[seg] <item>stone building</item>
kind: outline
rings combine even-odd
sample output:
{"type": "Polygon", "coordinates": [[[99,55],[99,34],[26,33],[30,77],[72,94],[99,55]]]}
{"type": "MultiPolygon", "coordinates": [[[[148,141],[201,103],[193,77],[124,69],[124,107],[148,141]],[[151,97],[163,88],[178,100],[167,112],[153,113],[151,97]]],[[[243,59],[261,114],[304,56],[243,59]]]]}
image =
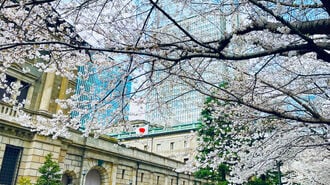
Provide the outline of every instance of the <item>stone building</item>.
{"type": "Polygon", "coordinates": [[[68,139],[62,138],[55,140],[49,137],[42,136],[31,132],[27,129],[9,122],[4,123],[2,122],[0,126],[0,161],[1,165],[0,174],[0,183],[9,185],[17,183],[17,179],[21,177],[28,177],[35,183],[39,175],[38,169],[43,163],[47,154],[52,153],[55,160],[59,162],[61,168],[63,173],[63,180],[64,184],[99,185],[164,185],[194,185],[201,184],[201,181],[190,175],[178,173],[173,169],[181,167],[184,163],[136,148],[131,148],[124,145],[119,145],[113,138],[103,137],[97,139],[89,137],[82,137],[80,132],[71,132],[72,136],[68,139]]]}
{"type": "MultiPolygon", "coordinates": [[[[175,169],[181,167],[185,163],[136,148],[123,145],[118,143],[116,139],[105,136],[98,138],[82,137],[80,132],[76,131],[71,131],[71,136],[67,138],[59,138],[55,140],[50,137],[42,136],[20,125],[15,118],[17,117],[17,110],[13,109],[12,105],[1,102],[0,105],[0,184],[10,185],[17,184],[17,180],[22,177],[28,177],[34,184],[40,175],[38,169],[43,163],[47,154],[52,153],[55,160],[59,162],[63,175],[63,184],[86,185],[190,185],[201,184],[201,181],[190,175],[175,172],[175,169]]],[[[29,102],[24,106],[24,111],[32,117],[38,115],[49,119],[59,108],[54,101],[58,98],[66,98],[65,90],[69,87],[74,87],[76,83],[50,73],[42,73],[32,69],[29,74],[23,74],[20,67],[9,69],[8,74],[11,82],[23,84],[24,89],[21,89],[21,96],[15,97],[20,101],[26,98],[29,102]]],[[[1,91],[2,94],[7,92],[1,91]]]]}
{"type": "Polygon", "coordinates": [[[188,161],[192,159],[196,156],[197,140],[197,136],[196,131],[200,124],[198,123],[185,124],[181,124],[166,128],[162,127],[153,127],[150,123],[143,120],[135,120],[130,123],[134,126],[128,131],[115,134],[111,134],[111,136],[117,138],[120,142],[129,146],[137,147],[139,149],[154,153],[177,160],[183,162],[188,161]],[[137,134],[135,130],[139,127],[143,127],[145,126],[149,126],[148,133],[141,135],[137,134]]]}

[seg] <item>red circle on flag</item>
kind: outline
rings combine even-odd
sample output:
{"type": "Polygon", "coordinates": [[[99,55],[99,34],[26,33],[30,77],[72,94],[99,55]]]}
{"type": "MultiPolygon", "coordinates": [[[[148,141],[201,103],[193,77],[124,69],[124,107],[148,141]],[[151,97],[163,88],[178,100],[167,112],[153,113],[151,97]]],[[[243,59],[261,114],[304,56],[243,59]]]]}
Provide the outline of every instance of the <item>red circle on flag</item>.
{"type": "Polygon", "coordinates": [[[142,127],[143,128],[140,128],[138,129],[140,133],[144,133],[146,130],[146,129],[142,127]]]}

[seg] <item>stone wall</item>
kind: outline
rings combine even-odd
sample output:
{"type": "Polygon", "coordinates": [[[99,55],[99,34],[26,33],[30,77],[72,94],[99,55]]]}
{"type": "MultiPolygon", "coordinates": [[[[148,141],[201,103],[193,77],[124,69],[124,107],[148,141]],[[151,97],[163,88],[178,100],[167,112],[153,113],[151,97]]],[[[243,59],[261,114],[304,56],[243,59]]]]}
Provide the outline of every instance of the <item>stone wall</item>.
{"type": "Polygon", "coordinates": [[[33,183],[35,183],[39,175],[38,169],[43,163],[47,154],[52,153],[55,160],[59,162],[62,172],[72,180],[70,184],[83,185],[91,170],[97,171],[101,178],[102,185],[173,185],[190,185],[201,184],[200,180],[195,179],[191,176],[184,174],[176,173],[174,169],[181,167],[184,163],[136,148],[129,147],[118,143],[113,138],[103,137],[97,139],[90,137],[86,138],[81,136],[81,133],[72,130],[70,138],[60,138],[55,140],[50,137],[41,136],[31,132],[25,128],[11,123],[2,122],[0,125],[0,163],[2,167],[4,153],[6,146],[12,146],[22,148],[21,157],[18,168],[16,179],[24,176],[30,178],[33,183]]]}
{"type": "Polygon", "coordinates": [[[196,154],[197,142],[197,137],[196,133],[189,130],[181,132],[169,132],[161,134],[153,135],[149,135],[141,137],[128,138],[121,140],[121,143],[127,144],[127,145],[136,147],[142,150],[145,150],[151,152],[183,162],[187,160],[190,160],[194,158],[196,154]]]}

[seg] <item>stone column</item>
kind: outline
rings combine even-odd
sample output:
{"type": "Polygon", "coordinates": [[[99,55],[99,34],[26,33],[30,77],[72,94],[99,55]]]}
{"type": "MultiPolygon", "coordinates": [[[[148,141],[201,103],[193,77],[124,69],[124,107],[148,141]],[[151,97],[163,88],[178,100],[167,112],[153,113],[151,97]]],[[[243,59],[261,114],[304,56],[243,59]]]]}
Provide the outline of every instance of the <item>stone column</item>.
{"type": "Polygon", "coordinates": [[[24,107],[28,109],[29,107],[30,109],[32,99],[33,97],[34,85],[31,85],[28,90],[27,96],[26,99],[27,100],[24,106],[24,107]]]}
{"type": "MultiPolygon", "coordinates": [[[[68,87],[68,79],[65,77],[63,77],[61,83],[60,89],[59,96],[58,98],[62,100],[62,99],[66,99],[66,91],[68,87]]],[[[58,112],[61,108],[58,104],[56,107],[56,112],[58,112]]]]}
{"type": "Polygon", "coordinates": [[[155,173],[151,172],[150,171],[149,184],[155,184],[156,185],[157,182],[156,182],[155,178],[157,178],[157,175],[155,173]]]}
{"type": "Polygon", "coordinates": [[[111,175],[110,179],[111,185],[116,185],[117,174],[118,164],[112,164],[111,175]]]}
{"type": "Polygon", "coordinates": [[[129,178],[132,178],[133,182],[133,185],[136,185],[136,181],[137,182],[141,179],[138,178],[137,169],[135,168],[131,168],[132,170],[132,176],[129,178]]]}
{"type": "Polygon", "coordinates": [[[164,174],[164,184],[167,185],[169,184],[169,179],[168,175],[164,174]]]}
{"type": "Polygon", "coordinates": [[[54,85],[55,75],[54,73],[47,73],[47,75],[45,81],[42,95],[40,103],[39,110],[46,111],[48,111],[51,98],[53,86],[54,85]]]}

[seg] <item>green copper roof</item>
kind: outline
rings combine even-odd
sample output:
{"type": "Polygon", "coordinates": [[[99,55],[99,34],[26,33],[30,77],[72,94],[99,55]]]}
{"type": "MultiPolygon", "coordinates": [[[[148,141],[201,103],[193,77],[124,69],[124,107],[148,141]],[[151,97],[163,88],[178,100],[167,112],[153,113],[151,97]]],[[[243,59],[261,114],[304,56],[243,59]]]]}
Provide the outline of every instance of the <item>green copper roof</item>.
{"type": "MultiPolygon", "coordinates": [[[[199,127],[201,123],[191,123],[187,124],[183,124],[172,126],[173,127],[155,128],[149,127],[149,129],[148,134],[144,135],[143,137],[145,137],[157,135],[171,134],[171,133],[188,131],[195,130],[199,127]]],[[[123,132],[119,133],[109,134],[109,136],[119,139],[131,139],[139,137],[141,137],[142,136],[137,135],[135,131],[130,131],[132,132],[123,132]]]]}

